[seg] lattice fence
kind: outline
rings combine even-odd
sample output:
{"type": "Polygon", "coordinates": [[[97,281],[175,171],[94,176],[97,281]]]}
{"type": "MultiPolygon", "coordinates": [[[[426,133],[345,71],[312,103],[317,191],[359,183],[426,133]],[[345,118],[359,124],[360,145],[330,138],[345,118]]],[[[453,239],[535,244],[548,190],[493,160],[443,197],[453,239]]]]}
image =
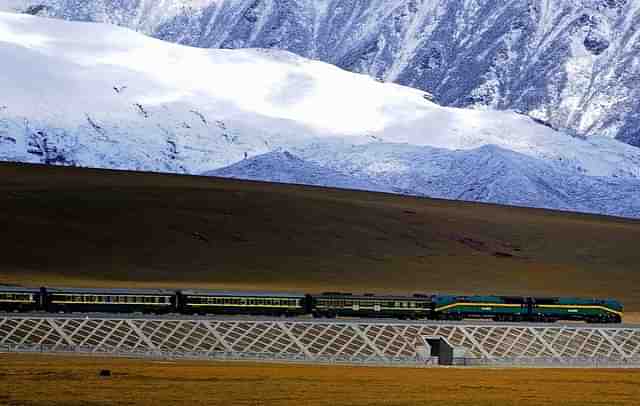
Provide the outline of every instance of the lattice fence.
{"type": "Polygon", "coordinates": [[[592,327],[584,325],[471,324],[458,323],[367,321],[279,319],[241,319],[227,318],[205,319],[101,317],[97,318],[35,315],[0,315],[0,349],[19,351],[74,352],[100,354],[204,358],[285,360],[293,361],[322,362],[426,364],[434,361],[418,349],[425,346],[424,337],[444,337],[451,345],[465,349],[465,363],[539,363],[545,360],[554,363],[586,363],[640,365],[640,329],[627,327],[592,327]]]}

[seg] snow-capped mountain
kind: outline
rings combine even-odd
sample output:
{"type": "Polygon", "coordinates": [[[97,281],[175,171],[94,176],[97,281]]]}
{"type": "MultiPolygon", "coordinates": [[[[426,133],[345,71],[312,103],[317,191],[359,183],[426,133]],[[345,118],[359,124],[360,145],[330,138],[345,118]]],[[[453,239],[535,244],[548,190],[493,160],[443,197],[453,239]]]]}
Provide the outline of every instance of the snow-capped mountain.
{"type": "Polygon", "coordinates": [[[287,152],[274,152],[250,158],[225,168],[205,173],[205,175],[243,179],[323,186],[333,186],[448,199],[474,201],[533,207],[542,207],[629,217],[639,217],[640,199],[640,180],[634,180],[603,177],[590,177],[573,173],[560,172],[542,161],[511,151],[489,145],[470,150],[454,151],[429,147],[380,143],[339,148],[330,144],[296,150],[297,156],[287,152]]]}
{"type": "Polygon", "coordinates": [[[304,160],[286,151],[274,151],[244,160],[227,167],[203,173],[202,175],[251,180],[330,187],[386,192],[393,192],[389,187],[377,185],[375,181],[364,176],[342,173],[316,163],[304,160]]]}
{"type": "Polygon", "coordinates": [[[302,56],[329,62],[345,69],[428,91],[443,105],[463,107],[472,106],[523,111],[558,128],[568,129],[578,135],[614,137],[640,147],[640,0],[229,0],[0,0],[1,8],[74,20],[107,22],[129,27],[164,40],[206,48],[275,48],[288,50],[302,56]]]}
{"type": "Polygon", "coordinates": [[[404,193],[637,216],[640,212],[636,191],[640,177],[640,149],[606,137],[576,138],[554,130],[520,113],[446,108],[433,103],[423,91],[378,81],[366,75],[351,73],[325,63],[274,50],[208,50],[172,44],[109,25],[71,22],[0,12],[0,159],[5,160],[198,174],[231,166],[218,174],[233,176],[237,171],[256,179],[268,171],[266,179],[400,192],[404,193]]]}

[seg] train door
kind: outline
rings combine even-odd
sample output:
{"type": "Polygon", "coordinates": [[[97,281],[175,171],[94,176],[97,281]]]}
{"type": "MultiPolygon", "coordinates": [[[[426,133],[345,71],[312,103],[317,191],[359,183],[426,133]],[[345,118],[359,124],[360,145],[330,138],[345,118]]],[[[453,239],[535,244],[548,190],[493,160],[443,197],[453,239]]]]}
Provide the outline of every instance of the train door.
{"type": "Polygon", "coordinates": [[[528,319],[534,318],[533,317],[535,302],[535,298],[531,297],[527,297],[525,303],[526,301],[526,311],[522,314],[528,319]]]}

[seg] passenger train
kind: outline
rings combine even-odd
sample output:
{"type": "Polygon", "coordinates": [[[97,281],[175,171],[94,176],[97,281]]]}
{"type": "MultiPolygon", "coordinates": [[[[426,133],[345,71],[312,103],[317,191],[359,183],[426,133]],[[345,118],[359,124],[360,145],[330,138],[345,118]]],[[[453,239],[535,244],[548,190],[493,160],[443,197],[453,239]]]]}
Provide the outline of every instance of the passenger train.
{"type": "Polygon", "coordinates": [[[411,296],[400,296],[328,292],[320,294],[195,290],[70,288],[48,287],[32,288],[13,286],[0,286],[0,311],[11,312],[89,313],[97,312],[118,313],[167,314],[172,313],[206,315],[210,314],[292,316],[379,318],[444,320],[489,319],[497,321],[524,322],[548,322],[576,320],[591,323],[621,323],[623,314],[623,305],[614,299],[513,296],[468,296],[415,294],[411,296]]]}

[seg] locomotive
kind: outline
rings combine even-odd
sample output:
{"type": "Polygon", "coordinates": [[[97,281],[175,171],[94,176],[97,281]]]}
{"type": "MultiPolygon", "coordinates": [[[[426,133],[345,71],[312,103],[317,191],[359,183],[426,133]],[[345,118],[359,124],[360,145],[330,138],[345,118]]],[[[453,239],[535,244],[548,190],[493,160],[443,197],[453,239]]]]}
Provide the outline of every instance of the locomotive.
{"type": "Polygon", "coordinates": [[[205,315],[212,314],[286,316],[341,317],[446,320],[485,319],[509,322],[550,322],[575,320],[590,323],[621,323],[623,314],[623,305],[614,299],[480,295],[465,296],[426,294],[415,294],[411,296],[360,294],[329,292],[319,294],[198,290],[136,289],[78,288],[0,286],[0,311],[12,312],[89,313],[98,312],[117,313],[168,314],[172,313],[205,315]]]}

